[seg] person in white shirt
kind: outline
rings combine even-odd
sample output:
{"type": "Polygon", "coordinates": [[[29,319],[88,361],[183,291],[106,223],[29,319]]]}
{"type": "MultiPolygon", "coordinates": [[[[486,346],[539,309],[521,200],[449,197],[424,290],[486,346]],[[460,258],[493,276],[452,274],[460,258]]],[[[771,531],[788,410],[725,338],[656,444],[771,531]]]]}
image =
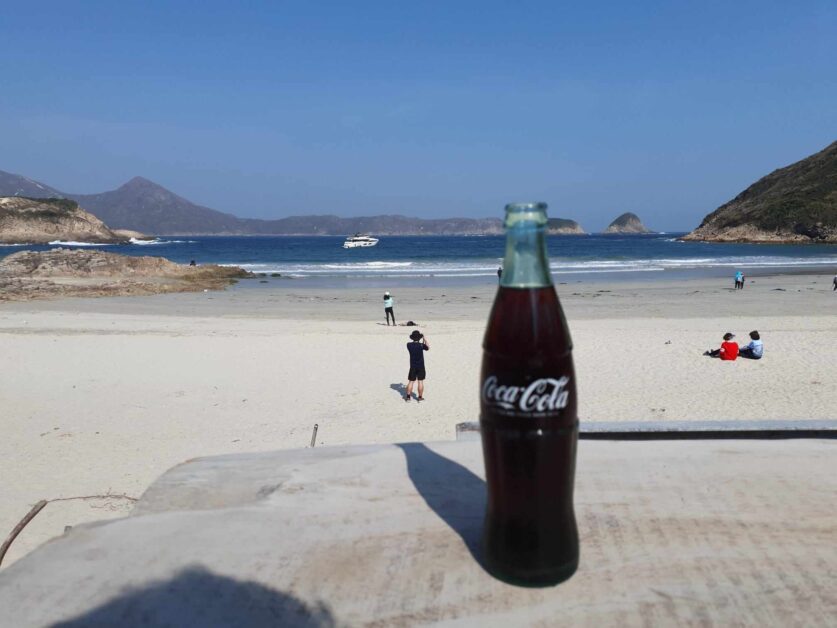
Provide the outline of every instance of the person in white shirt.
{"type": "Polygon", "coordinates": [[[393,308],[394,301],[389,291],[386,291],[384,295],[384,303],[386,320],[389,327],[390,323],[390,316],[392,319],[392,325],[396,325],[393,308]]]}

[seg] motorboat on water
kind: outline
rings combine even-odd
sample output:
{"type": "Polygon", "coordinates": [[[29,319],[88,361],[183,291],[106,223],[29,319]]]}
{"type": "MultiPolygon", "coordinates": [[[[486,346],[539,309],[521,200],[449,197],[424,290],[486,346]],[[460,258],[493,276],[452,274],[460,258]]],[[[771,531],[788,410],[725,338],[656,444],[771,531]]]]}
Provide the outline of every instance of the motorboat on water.
{"type": "Polygon", "coordinates": [[[343,245],[343,249],[374,246],[378,244],[379,240],[368,235],[360,234],[356,234],[353,236],[347,237],[343,245]]]}

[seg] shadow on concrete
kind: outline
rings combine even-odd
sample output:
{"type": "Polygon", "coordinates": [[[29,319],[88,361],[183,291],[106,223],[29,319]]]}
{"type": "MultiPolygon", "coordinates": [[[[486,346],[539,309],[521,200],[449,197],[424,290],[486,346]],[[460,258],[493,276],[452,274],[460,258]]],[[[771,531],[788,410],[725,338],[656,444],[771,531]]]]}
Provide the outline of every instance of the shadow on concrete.
{"type": "Polygon", "coordinates": [[[327,606],[321,603],[311,607],[290,595],[276,591],[255,582],[239,581],[212,573],[200,567],[191,567],[169,580],[156,582],[148,586],[130,590],[101,606],[71,620],[55,624],[53,628],[145,627],[199,626],[203,628],[223,628],[235,626],[244,626],[256,628],[281,626],[308,627],[329,627],[337,625],[327,606]]]}
{"type": "Polygon", "coordinates": [[[402,399],[406,396],[407,392],[406,384],[401,383],[394,383],[389,385],[391,389],[397,392],[402,399]]]}
{"type": "Polygon", "coordinates": [[[455,532],[462,538],[476,562],[485,569],[482,559],[481,542],[482,528],[486,505],[486,485],[484,481],[464,466],[436,453],[422,443],[406,443],[396,445],[404,451],[406,457],[408,474],[415,487],[430,508],[455,532]]]}

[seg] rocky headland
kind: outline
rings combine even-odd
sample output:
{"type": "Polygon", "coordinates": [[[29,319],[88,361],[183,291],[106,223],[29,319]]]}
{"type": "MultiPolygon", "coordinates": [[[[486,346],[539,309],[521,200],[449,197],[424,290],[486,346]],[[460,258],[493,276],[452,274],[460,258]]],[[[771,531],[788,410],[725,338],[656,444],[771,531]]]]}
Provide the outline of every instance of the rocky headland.
{"type": "Polygon", "coordinates": [[[175,263],[160,257],[135,257],[93,250],[78,250],[60,248],[44,252],[22,251],[0,259],[0,300],[24,300],[71,296],[97,297],[102,296],[127,296],[222,289],[234,283],[237,279],[251,277],[251,273],[239,268],[214,265],[192,266],[175,263]]]}
{"type": "Polygon", "coordinates": [[[837,243],[837,141],[823,150],[802,160],[773,172],[754,183],[733,199],[706,216],[698,228],[682,238],[686,240],[729,242],[786,243],[837,243]]]}
{"type": "Polygon", "coordinates": [[[604,233],[609,234],[637,234],[652,233],[652,231],[645,226],[643,224],[637,215],[633,213],[628,212],[621,215],[611,222],[609,226],[605,229],[604,233]]]}
{"type": "Polygon", "coordinates": [[[113,230],[98,218],[83,209],[74,201],[66,199],[37,199],[22,197],[0,197],[0,244],[47,244],[55,240],[105,244],[117,244],[129,242],[131,238],[143,238],[142,233],[113,230]]]}

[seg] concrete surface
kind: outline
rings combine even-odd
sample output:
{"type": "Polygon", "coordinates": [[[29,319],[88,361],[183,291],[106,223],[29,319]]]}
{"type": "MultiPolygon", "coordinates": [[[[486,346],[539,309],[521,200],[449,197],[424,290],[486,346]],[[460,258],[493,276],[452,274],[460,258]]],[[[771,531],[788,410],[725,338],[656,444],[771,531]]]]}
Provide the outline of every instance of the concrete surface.
{"type": "MultiPolygon", "coordinates": [[[[758,420],[722,421],[580,421],[579,438],[584,439],[617,440],[653,440],[743,438],[837,438],[837,420],[825,419],[810,419],[806,420],[758,420]]],[[[456,440],[479,440],[480,423],[475,421],[456,423],[456,440]]]]}
{"type": "Polygon", "coordinates": [[[837,466],[834,440],[580,442],[576,502],[582,553],[580,569],[571,580],[551,589],[524,589],[504,584],[487,575],[479,563],[479,536],[484,505],[481,450],[477,442],[310,449],[196,459],[172,469],[151,486],[130,518],[78,527],[0,572],[0,626],[260,626],[361,625],[370,626],[665,625],[832,626],[837,616],[837,466]]]}

